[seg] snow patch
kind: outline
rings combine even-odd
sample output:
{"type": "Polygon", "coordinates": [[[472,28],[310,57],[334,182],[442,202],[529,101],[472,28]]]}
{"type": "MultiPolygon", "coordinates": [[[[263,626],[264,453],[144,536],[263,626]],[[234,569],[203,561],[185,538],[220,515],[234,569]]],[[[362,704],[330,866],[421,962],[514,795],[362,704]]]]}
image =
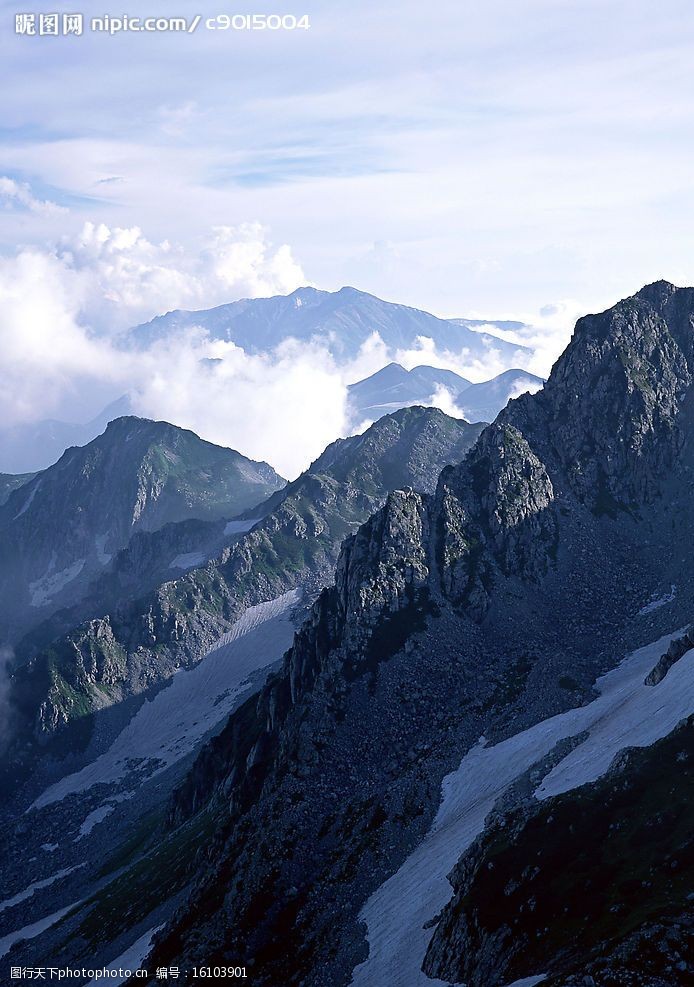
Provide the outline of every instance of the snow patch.
{"type": "Polygon", "coordinates": [[[82,902],[77,901],[50,915],[36,922],[26,926],[0,939],[0,958],[4,957],[10,950],[14,944],[23,940],[31,939],[36,937],[55,924],[82,902]]]}
{"type": "Polygon", "coordinates": [[[671,602],[673,602],[676,596],[676,586],[673,584],[669,593],[651,601],[639,610],[637,616],[646,615],[671,602]]]}
{"type": "Polygon", "coordinates": [[[77,842],[90,834],[94,827],[105,819],[113,811],[115,806],[110,804],[104,804],[95,809],[85,818],[80,827],[79,833],[73,842],[77,842]]]}
{"type": "Polygon", "coordinates": [[[32,503],[41,485],[41,479],[35,485],[29,495],[26,501],[23,506],[18,513],[14,516],[13,520],[16,520],[24,514],[28,510],[32,503]]]}
{"type": "Polygon", "coordinates": [[[291,645],[294,631],[290,612],[300,599],[300,590],[293,590],[271,601],[247,609],[242,616],[193,669],[180,671],[151,701],[146,701],[104,754],[79,771],[62,779],[48,788],[33,804],[32,808],[41,808],[74,793],[84,792],[96,784],[116,783],[130,774],[134,783],[145,773],[151,777],[187,755],[210,729],[225,719],[234,707],[240,694],[247,688],[249,675],[277,661],[291,645]]]}
{"type": "Polygon", "coordinates": [[[223,532],[224,535],[241,534],[251,530],[251,528],[261,520],[261,518],[255,518],[253,519],[228,521],[225,526],[223,532]]]}
{"type": "Polygon", "coordinates": [[[492,747],[483,738],[465,755],[458,768],[443,779],[441,804],[429,833],[398,871],[371,895],[359,916],[368,928],[369,959],[355,968],[351,982],[354,987],[370,987],[382,983],[394,987],[445,987],[445,981],[428,979],[420,969],[433,931],[423,928],[451,899],[451,887],[446,877],[463,853],[484,828],[485,818],[501,795],[518,778],[549,753],[560,741],[588,731],[588,737],[548,773],[535,793],[540,800],[598,779],[608,768],[617,753],[627,747],[650,745],[671,732],[680,721],[694,711],[694,649],[690,650],[655,688],[645,686],[644,678],[673,639],[683,632],[677,631],[629,655],[620,665],[597,680],[596,687],[600,694],[593,702],[550,718],[492,747]]]}
{"type": "Polygon", "coordinates": [[[104,566],[110,562],[113,556],[109,553],[105,553],[105,545],[108,538],[108,533],[95,537],[95,545],[97,557],[100,564],[104,566]]]}
{"type": "Polygon", "coordinates": [[[86,864],[82,863],[59,871],[51,877],[34,882],[25,889],[12,897],[0,902],[0,912],[12,907],[26,900],[34,895],[35,891],[48,887],[57,881],[67,876],[85,865],[86,864]]]}
{"type": "Polygon", "coordinates": [[[198,552],[191,552],[177,555],[170,563],[169,568],[180,569],[186,570],[203,564],[207,561],[207,557],[204,553],[198,552]]]}
{"type": "MultiPolygon", "coordinates": [[[[128,970],[134,972],[139,970],[150,949],[154,937],[164,926],[160,925],[151,929],[143,935],[124,952],[103,969],[115,974],[119,972],[128,970]]],[[[107,975],[106,982],[110,985],[116,985],[124,983],[128,976],[113,976],[107,975]]],[[[90,981],[87,987],[103,987],[104,977],[90,981]]]]}
{"type": "Polygon", "coordinates": [[[31,607],[40,607],[46,604],[69,583],[79,575],[85,564],[86,559],[80,559],[59,572],[45,575],[39,579],[30,583],[31,607]]]}

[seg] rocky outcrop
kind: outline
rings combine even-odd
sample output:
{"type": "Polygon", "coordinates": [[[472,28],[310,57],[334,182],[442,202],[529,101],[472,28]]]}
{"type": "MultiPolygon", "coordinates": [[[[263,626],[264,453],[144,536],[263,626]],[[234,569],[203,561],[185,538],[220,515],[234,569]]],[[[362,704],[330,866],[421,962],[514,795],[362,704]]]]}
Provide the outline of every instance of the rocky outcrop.
{"type": "Polygon", "coordinates": [[[573,492],[599,514],[634,509],[656,497],[663,474],[675,464],[684,440],[680,414],[694,373],[694,335],[692,328],[694,289],[679,289],[665,282],[656,282],[606,312],[580,319],[569,347],[555,365],[545,388],[536,396],[524,395],[501,413],[500,420],[515,424],[532,443],[536,439],[562,467],[573,492]]]}
{"type": "Polygon", "coordinates": [[[690,650],[694,647],[694,628],[690,628],[685,634],[672,641],[667,650],[660,658],[652,670],[645,678],[645,684],[649,686],[656,686],[663,680],[672,666],[690,650]]]}
{"type": "Polygon", "coordinates": [[[469,606],[471,614],[482,616],[489,603],[495,567],[505,575],[515,574],[522,578],[537,579],[545,572],[556,549],[558,527],[553,513],[554,489],[546,469],[520,432],[512,426],[495,424],[486,429],[471,455],[458,467],[446,470],[441,474],[436,500],[437,557],[441,570],[441,584],[451,599],[469,606]]]}

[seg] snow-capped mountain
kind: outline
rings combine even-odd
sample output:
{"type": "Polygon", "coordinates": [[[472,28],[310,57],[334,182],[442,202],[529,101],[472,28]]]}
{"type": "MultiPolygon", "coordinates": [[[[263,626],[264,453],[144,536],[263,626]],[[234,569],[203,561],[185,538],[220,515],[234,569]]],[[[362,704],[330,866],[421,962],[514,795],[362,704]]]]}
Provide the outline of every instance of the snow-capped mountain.
{"type": "Polygon", "coordinates": [[[194,312],[173,311],[132,329],[127,339],[131,346],[146,347],[158,339],[174,337],[180,332],[196,326],[206,330],[212,338],[232,341],[251,353],[268,351],[289,336],[304,341],[319,337],[340,359],[353,358],[373,333],[378,333],[393,355],[400,349],[412,348],[421,336],[432,339],[438,348],[458,353],[464,349],[471,360],[485,358],[492,348],[512,366],[530,356],[530,351],[485,332],[473,330],[464,320],[446,320],[414,308],[385,301],[351,287],[344,287],[335,292],[322,291],[311,287],[303,287],[286,296],[241,300],[207,310],[194,312]]]}

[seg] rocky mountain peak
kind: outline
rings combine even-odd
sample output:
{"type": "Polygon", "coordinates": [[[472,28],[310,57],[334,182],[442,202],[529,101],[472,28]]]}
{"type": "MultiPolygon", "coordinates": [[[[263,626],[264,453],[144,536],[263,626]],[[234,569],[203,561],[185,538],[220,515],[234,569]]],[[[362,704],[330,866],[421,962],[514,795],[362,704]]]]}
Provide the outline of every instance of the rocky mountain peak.
{"type": "Polygon", "coordinates": [[[641,505],[652,500],[660,489],[663,476],[675,465],[684,441],[683,411],[694,368],[694,291],[658,281],[603,313],[579,319],[569,346],[557,362],[542,392],[534,396],[525,395],[510,404],[498,418],[516,426],[545,460],[561,470],[567,486],[595,512],[638,511],[641,505]]]}
{"type": "Polygon", "coordinates": [[[169,523],[191,519],[214,520],[232,517],[264,500],[285,483],[270,466],[247,459],[233,450],[211,444],[193,433],[170,424],[127,416],[110,422],[105,432],[83,447],[69,447],[58,462],[13,491],[0,507],[0,587],[3,591],[0,603],[0,629],[6,633],[16,624],[20,629],[31,626],[35,618],[83,596],[94,573],[101,572],[137,531],[157,531],[169,523]]]}

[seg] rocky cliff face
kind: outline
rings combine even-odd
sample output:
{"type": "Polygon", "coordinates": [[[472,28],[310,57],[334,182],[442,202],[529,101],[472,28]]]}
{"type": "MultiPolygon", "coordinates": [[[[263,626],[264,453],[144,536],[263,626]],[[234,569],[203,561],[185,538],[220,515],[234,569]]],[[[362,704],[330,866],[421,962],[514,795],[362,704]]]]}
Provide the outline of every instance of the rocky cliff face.
{"type": "Polygon", "coordinates": [[[191,963],[201,948],[216,961],[254,961],[258,984],[346,984],[368,949],[356,916],[369,893],[394,871],[433,820],[441,778],[480,734],[502,736],[584,700],[596,674],[625,649],[668,630],[694,606],[689,561],[678,548],[694,534],[694,508],[691,502],[692,444],[691,372],[694,366],[694,291],[658,283],[601,315],[584,318],[542,392],[515,400],[484,433],[462,464],[442,471],[434,494],[396,493],[343,547],[334,585],[321,594],[278,674],[237,712],[200,758],[171,806],[170,824],[178,825],[207,804],[229,813],[208,855],[210,862],[188,904],[158,941],[153,961],[191,963]],[[665,609],[643,607],[665,583],[679,588],[665,609]]]}
{"type": "Polygon", "coordinates": [[[500,415],[500,420],[515,424],[531,442],[562,467],[572,491],[596,512],[635,509],[652,499],[662,487],[662,475],[674,465],[684,441],[682,414],[691,383],[694,366],[694,335],[692,331],[692,291],[658,281],[603,314],[579,319],[571,345],[557,362],[544,390],[537,396],[522,396],[500,415]]]}

